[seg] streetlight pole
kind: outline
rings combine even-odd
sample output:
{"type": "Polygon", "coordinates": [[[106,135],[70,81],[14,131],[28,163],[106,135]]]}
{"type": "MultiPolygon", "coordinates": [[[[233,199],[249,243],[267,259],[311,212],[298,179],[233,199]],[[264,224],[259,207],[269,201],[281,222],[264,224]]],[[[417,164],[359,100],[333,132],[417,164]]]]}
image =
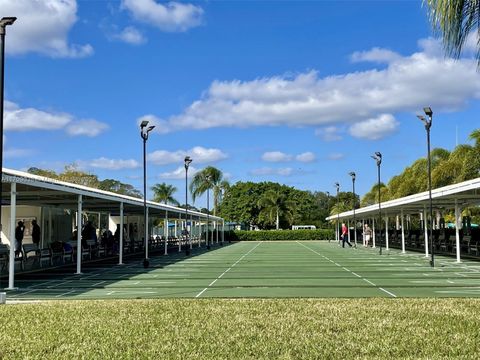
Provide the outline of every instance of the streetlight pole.
{"type": "MultiPolygon", "coordinates": [[[[330,211],[328,210],[330,210],[329,205],[330,196],[330,192],[326,191],[325,193],[327,197],[327,207],[328,215],[330,215],[330,211]]],[[[330,238],[329,241],[330,243],[330,238]]]]}
{"type": "Polygon", "coordinates": [[[146,143],[148,139],[149,134],[156,126],[148,126],[148,121],[145,120],[141,122],[140,127],[141,131],[140,132],[141,137],[143,140],[143,169],[144,187],[143,191],[144,201],[144,219],[145,253],[145,257],[143,263],[144,268],[149,268],[148,251],[148,225],[147,221],[146,192],[146,180],[147,182],[146,173],[146,143]]]}
{"type": "Polygon", "coordinates": [[[356,218],[355,216],[356,202],[355,187],[356,173],[354,172],[350,172],[349,175],[350,175],[352,179],[353,191],[353,213],[354,231],[354,236],[355,248],[357,245],[357,235],[356,218]]]}
{"type": "MultiPolygon", "coordinates": [[[[2,209],[1,188],[3,180],[3,139],[4,117],[4,72],[5,54],[5,42],[6,26],[11,25],[16,21],[17,17],[3,17],[0,21],[0,244],[1,242],[1,233],[2,229],[1,218],[2,209]]],[[[10,242],[13,244],[13,241],[10,242]]]]}
{"type": "Polygon", "coordinates": [[[185,254],[186,256],[190,255],[189,238],[187,220],[188,222],[188,190],[187,186],[188,178],[188,169],[190,164],[193,160],[188,156],[186,156],[184,160],[185,172],[185,223],[185,227],[184,231],[186,243],[185,246],[185,254]]]}
{"type": "Polygon", "coordinates": [[[381,210],[381,197],[380,176],[380,168],[382,160],[382,154],[379,152],[375,152],[375,153],[372,157],[376,162],[378,170],[378,194],[379,214],[379,221],[378,225],[379,231],[379,237],[380,247],[379,254],[382,255],[382,233],[381,229],[382,225],[381,226],[382,221],[381,210]]]}
{"type": "Polygon", "coordinates": [[[335,182],[336,191],[337,201],[337,227],[338,241],[340,244],[340,230],[339,215],[340,211],[339,204],[339,194],[340,184],[337,182],[335,182]]]}
{"type": "Polygon", "coordinates": [[[207,218],[206,235],[206,239],[207,249],[210,250],[209,233],[209,192],[211,176],[210,175],[206,175],[206,177],[205,177],[208,183],[207,192],[207,218]]]}
{"type": "MultiPolygon", "coordinates": [[[[430,130],[432,123],[433,112],[430,107],[426,107],[423,109],[427,118],[421,115],[417,116],[420,120],[424,123],[427,135],[427,146],[428,168],[428,178],[429,196],[430,218],[430,230],[429,235],[430,245],[431,259],[430,263],[431,267],[435,266],[434,262],[433,229],[433,213],[432,196],[431,189],[432,191],[431,170],[430,142],[430,130]]],[[[425,226],[427,226],[427,219],[425,219],[425,226]]]]}

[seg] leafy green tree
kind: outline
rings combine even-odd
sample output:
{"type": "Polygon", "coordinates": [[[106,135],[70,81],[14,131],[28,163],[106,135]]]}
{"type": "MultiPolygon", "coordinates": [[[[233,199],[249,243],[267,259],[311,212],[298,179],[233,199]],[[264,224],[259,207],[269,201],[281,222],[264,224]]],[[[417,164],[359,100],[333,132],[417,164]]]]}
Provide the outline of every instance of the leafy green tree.
{"type": "Polygon", "coordinates": [[[258,200],[258,204],[260,208],[260,214],[265,214],[266,219],[270,222],[275,223],[275,228],[278,230],[280,227],[280,216],[284,217],[289,222],[290,226],[293,219],[293,214],[296,204],[294,201],[290,200],[279,190],[269,190],[264,193],[262,197],[258,200]]]}
{"type": "Polygon", "coordinates": [[[116,193],[120,194],[134,197],[138,198],[142,198],[142,193],[129,184],[126,184],[114,179],[106,179],[99,182],[98,187],[99,189],[116,193]]]}
{"type": "Polygon", "coordinates": [[[213,212],[215,216],[217,211],[218,206],[222,199],[222,191],[228,191],[229,185],[228,181],[223,178],[223,173],[219,169],[210,166],[196,173],[193,177],[190,184],[190,191],[192,195],[192,200],[195,201],[198,197],[202,195],[209,189],[213,190],[213,212]]]}
{"type": "Polygon", "coordinates": [[[179,203],[173,196],[173,194],[178,190],[175,186],[164,183],[158,183],[151,187],[151,189],[154,193],[154,196],[153,201],[162,203],[167,204],[178,205],[179,203]]]}

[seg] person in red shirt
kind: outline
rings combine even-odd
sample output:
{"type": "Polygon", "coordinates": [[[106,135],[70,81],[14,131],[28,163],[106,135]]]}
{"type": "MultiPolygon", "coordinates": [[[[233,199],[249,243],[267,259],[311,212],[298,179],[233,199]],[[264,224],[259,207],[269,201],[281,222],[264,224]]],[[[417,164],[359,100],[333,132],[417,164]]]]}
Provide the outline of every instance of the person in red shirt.
{"type": "Polygon", "coordinates": [[[342,223],[342,235],[341,233],[342,241],[342,247],[345,247],[345,243],[346,241],[351,248],[352,246],[352,245],[349,240],[348,235],[348,229],[345,224],[346,223],[342,223]]]}

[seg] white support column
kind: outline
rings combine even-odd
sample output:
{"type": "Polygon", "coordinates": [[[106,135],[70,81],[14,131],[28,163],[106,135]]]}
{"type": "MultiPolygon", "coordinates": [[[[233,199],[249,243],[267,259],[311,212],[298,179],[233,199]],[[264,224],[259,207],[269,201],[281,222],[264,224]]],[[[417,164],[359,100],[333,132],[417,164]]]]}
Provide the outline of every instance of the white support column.
{"type": "Polygon", "coordinates": [[[350,231],[350,222],[348,218],[347,222],[347,226],[348,242],[352,243],[351,242],[350,231]]]}
{"type": "Polygon", "coordinates": [[[199,249],[201,247],[202,231],[201,219],[198,219],[197,223],[198,229],[198,245],[199,249]]]}
{"type": "Polygon", "coordinates": [[[354,221],[354,236],[355,248],[357,245],[357,221],[358,220],[354,221]]]}
{"type": "MultiPolygon", "coordinates": [[[[190,217],[190,236],[188,237],[189,241],[189,245],[191,251],[192,249],[192,237],[194,234],[193,216],[191,214],[190,217]]],[[[186,227],[187,229],[188,231],[188,222],[186,227]]]]}
{"type": "Polygon", "coordinates": [[[15,254],[16,240],[15,236],[16,222],[15,224],[16,218],[16,183],[12,181],[11,186],[11,191],[10,214],[10,236],[9,243],[10,241],[9,262],[9,279],[8,286],[7,290],[17,290],[14,286],[15,264],[15,254]]]}
{"type": "Polygon", "coordinates": [[[149,258],[148,254],[149,248],[149,230],[148,232],[149,226],[148,228],[149,220],[149,208],[147,205],[146,210],[146,217],[144,227],[144,233],[145,239],[144,243],[145,249],[145,258],[147,259],[149,258]]]}
{"type": "Polygon", "coordinates": [[[459,229],[462,223],[461,220],[461,210],[459,205],[458,204],[457,199],[455,199],[455,225],[456,245],[456,262],[459,263],[461,262],[460,255],[460,236],[459,229]]]}
{"type": "Polygon", "coordinates": [[[425,243],[424,241],[425,251],[425,257],[429,257],[429,253],[428,244],[429,241],[428,236],[428,225],[427,210],[426,206],[424,206],[423,219],[424,231],[424,235],[425,243]]]}
{"type": "Polygon", "coordinates": [[[372,248],[375,248],[376,246],[376,240],[375,223],[375,218],[373,218],[372,221],[372,248]]]}
{"type": "Polygon", "coordinates": [[[78,195],[78,199],[77,220],[77,270],[75,274],[83,274],[81,273],[82,251],[81,237],[82,227],[82,195],[78,195]]]}
{"type": "Polygon", "coordinates": [[[169,232],[168,217],[168,213],[166,210],[164,221],[164,235],[165,239],[164,244],[164,255],[168,255],[167,245],[168,243],[169,232]]]}
{"type": "Polygon", "coordinates": [[[223,245],[224,242],[225,226],[224,220],[222,220],[222,241],[221,239],[223,245]]]}
{"type": "Polygon", "coordinates": [[[403,210],[401,210],[401,227],[402,245],[402,253],[405,253],[405,236],[404,221],[404,217],[403,210]]]}
{"type": "Polygon", "coordinates": [[[385,231],[386,247],[387,252],[389,249],[389,235],[388,231],[389,223],[389,219],[387,215],[385,218],[385,231]]]}
{"type": "Polygon", "coordinates": [[[124,236],[124,205],[122,201],[120,204],[120,225],[119,244],[119,265],[123,265],[123,252],[124,248],[123,244],[124,236]]]}
{"type": "Polygon", "coordinates": [[[366,244],[366,236],[364,232],[365,230],[365,221],[366,220],[362,219],[362,234],[363,246],[367,245],[366,244]]]}
{"type": "Polygon", "coordinates": [[[178,252],[181,252],[181,236],[179,237],[177,232],[178,230],[177,225],[177,221],[176,219],[174,224],[175,224],[174,228],[175,232],[175,238],[179,239],[178,240],[178,252]]]}

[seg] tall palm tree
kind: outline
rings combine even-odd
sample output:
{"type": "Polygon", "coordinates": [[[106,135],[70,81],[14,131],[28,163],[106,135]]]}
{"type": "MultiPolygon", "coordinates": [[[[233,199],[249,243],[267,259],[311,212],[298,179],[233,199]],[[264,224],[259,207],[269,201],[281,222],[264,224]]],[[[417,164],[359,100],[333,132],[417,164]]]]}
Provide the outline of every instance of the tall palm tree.
{"type": "Polygon", "coordinates": [[[176,186],[165,184],[167,183],[158,183],[160,184],[155,184],[151,189],[154,193],[154,201],[166,204],[179,205],[179,203],[173,196],[173,195],[177,190],[176,186]]]}
{"type": "Polygon", "coordinates": [[[296,205],[294,201],[286,199],[286,196],[278,191],[272,190],[267,190],[263,195],[258,201],[258,205],[261,209],[261,212],[265,213],[267,218],[273,223],[275,220],[276,229],[279,230],[280,216],[285,216],[290,223],[293,219],[293,212],[296,205]]]}
{"type": "Polygon", "coordinates": [[[218,206],[222,199],[223,194],[222,193],[223,191],[227,191],[229,187],[229,182],[223,178],[223,173],[219,169],[209,166],[194,174],[189,186],[193,202],[197,198],[203,194],[209,189],[213,190],[213,214],[215,217],[218,206]]]}
{"type": "MultiPolygon", "coordinates": [[[[430,19],[434,29],[442,33],[443,41],[445,49],[448,55],[451,55],[457,58],[459,57],[469,34],[475,30],[479,35],[480,31],[480,6],[478,0],[423,0],[428,4],[430,13],[430,19]]],[[[477,37],[477,52],[476,56],[478,65],[480,66],[480,44],[477,37]]]]}

